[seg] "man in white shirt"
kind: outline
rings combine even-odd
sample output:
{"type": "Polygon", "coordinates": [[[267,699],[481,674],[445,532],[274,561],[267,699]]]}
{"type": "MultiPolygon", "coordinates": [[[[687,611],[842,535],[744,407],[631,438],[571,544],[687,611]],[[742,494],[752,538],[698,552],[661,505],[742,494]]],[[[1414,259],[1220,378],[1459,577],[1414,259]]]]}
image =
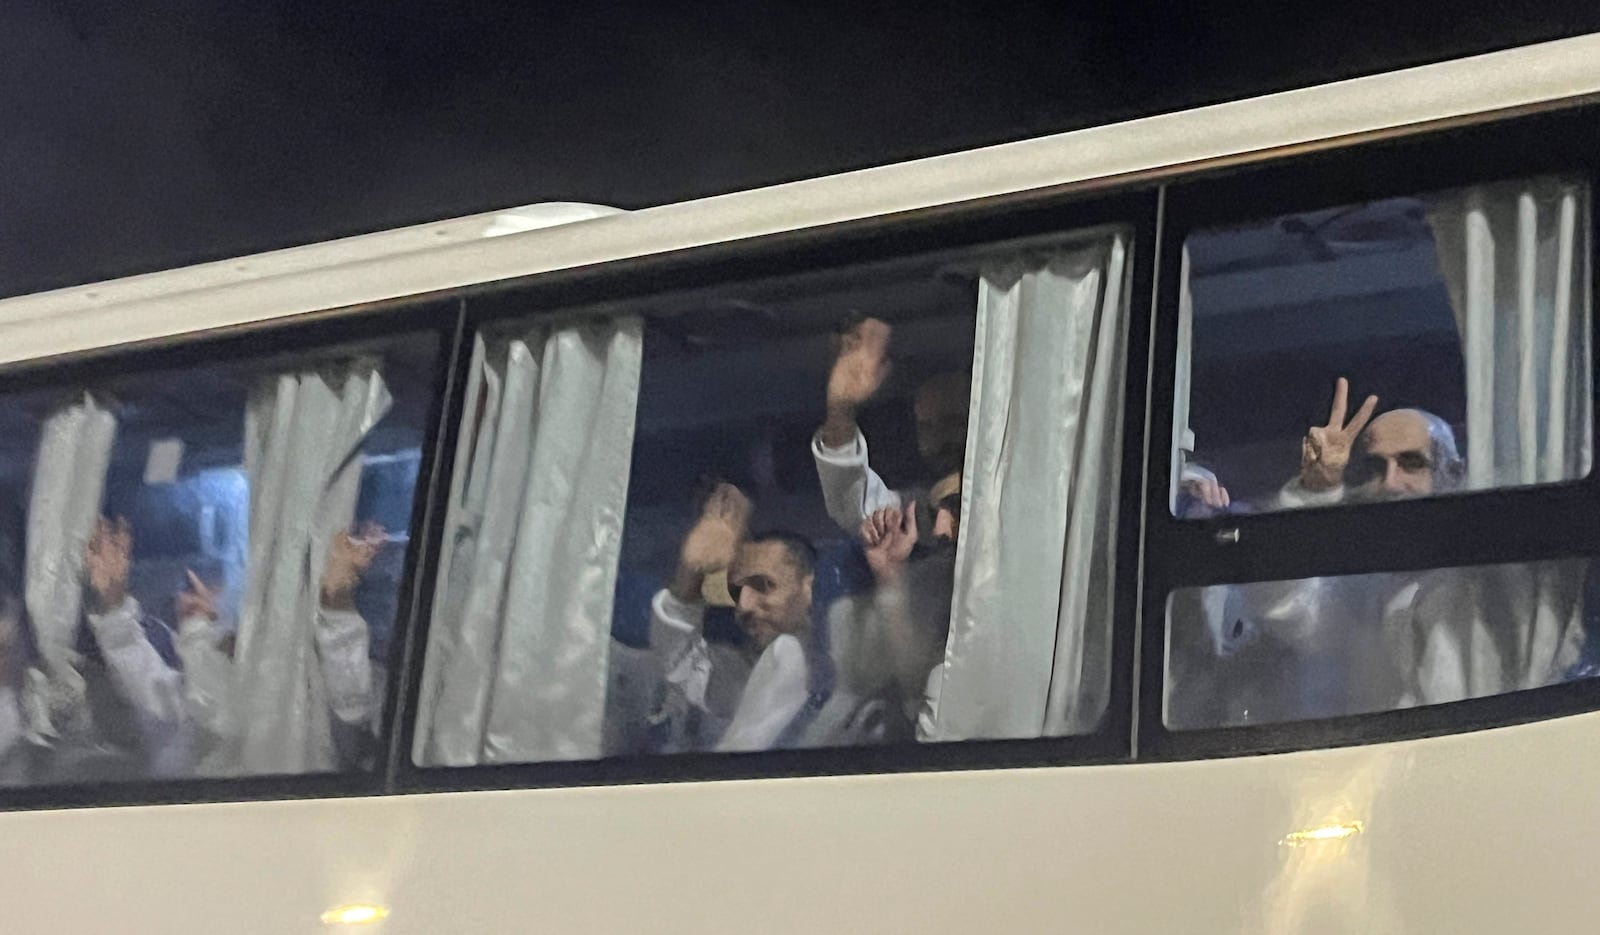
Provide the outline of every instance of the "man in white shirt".
{"type": "MultiPolygon", "coordinates": [[[[1584,560],[1566,560],[1480,568],[1426,570],[1260,583],[1206,589],[1209,650],[1194,646],[1173,655],[1215,656],[1216,662],[1184,666],[1168,704],[1172,726],[1209,726],[1333,716],[1452,701],[1549,684],[1561,680],[1581,650],[1584,560]]],[[[1279,493],[1278,508],[1301,508],[1349,502],[1381,502],[1447,493],[1459,487],[1465,466],[1448,423],[1434,414],[1414,409],[1395,410],[1373,418],[1379,400],[1370,396],[1347,423],[1348,382],[1339,379],[1327,424],[1310,428],[1302,444],[1302,472],[1279,493]],[[1363,477],[1348,483],[1352,459],[1363,477]]],[[[1174,633],[1175,648],[1197,634],[1174,633]]]]}
{"type": "Polygon", "coordinates": [[[682,545],[677,569],[669,586],[656,594],[652,602],[650,647],[659,657],[664,675],[664,699],[653,719],[667,725],[670,736],[663,752],[703,749],[754,751],[781,746],[800,729],[799,721],[813,702],[812,666],[807,653],[816,554],[805,540],[787,533],[748,534],[749,500],[736,488],[726,483],[717,485],[682,545]],[[707,581],[725,573],[737,623],[748,639],[742,648],[706,640],[703,630],[707,581]]]}
{"type": "MultiPolygon", "coordinates": [[[[365,523],[353,533],[341,533],[332,540],[319,584],[319,599],[314,639],[334,751],[340,769],[358,767],[375,739],[378,714],[385,683],[381,668],[371,660],[369,626],[355,606],[355,593],[386,539],[386,531],[376,523],[365,523]]],[[[248,726],[250,700],[237,694],[232,655],[233,634],[220,626],[216,597],[193,571],[188,572],[190,588],[175,599],[179,620],[177,651],[183,665],[183,701],[189,725],[191,769],[202,775],[228,775],[237,772],[233,749],[248,726]]]]}
{"type": "Polygon", "coordinates": [[[889,375],[890,325],[868,317],[843,334],[826,389],[826,419],[813,438],[812,450],[828,514],[844,530],[862,535],[877,586],[870,593],[846,597],[829,610],[831,647],[840,668],[840,688],[821,715],[809,742],[819,744],[895,741],[926,733],[932,705],[929,675],[942,658],[948,629],[960,504],[960,470],[964,461],[971,379],[964,373],[940,373],[921,384],[914,400],[918,453],[938,481],[931,490],[891,491],[870,464],[867,442],[856,422],[857,411],[878,393],[889,375]],[[878,712],[873,699],[889,703],[878,712]]]}

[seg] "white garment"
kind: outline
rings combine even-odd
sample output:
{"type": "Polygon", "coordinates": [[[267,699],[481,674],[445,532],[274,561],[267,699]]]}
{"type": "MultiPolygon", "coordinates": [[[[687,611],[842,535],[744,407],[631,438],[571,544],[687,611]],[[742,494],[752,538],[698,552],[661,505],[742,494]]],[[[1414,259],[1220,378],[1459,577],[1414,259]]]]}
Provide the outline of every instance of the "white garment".
{"type": "Polygon", "coordinates": [[[931,716],[930,675],[944,655],[951,587],[951,563],[932,559],[909,563],[898,581],[837,599],[828,610],[830,648],[839,683],[806,732],[805,746],[845,746],[913,740],[917,724],[931,716]]]}
{"type": "Polygon", "coordinates": [[[692,734],[691,742],[708,742],[723,722],[727,724],[713,742],[717,751],[754,751],[772,749],[809,701],[809,668],[800,638],[785,633],[768,645],[752,667],[737,649],[707,642],[702,631],[705,605],[681,601],[664,589],[652,599],[651,648],[661,657],[666,696],[660,717],[673,721],[687,721],[694,715],[712,726],[698,731],[674,729],[674,735],[692,734]]]}
{"type": "Polygon", "coordinates": [[[29,781],[28,770],[28,748],[25,742],[26,726],[23,719],[22,702],[16,687],[4,684],[0,689],[0,787],[25,784],[29,781]]]}
{"type": "MultiPolygon", "coordinates": [[[[918,697],[901,696],[884,717],[895,718],[903,714],[926,728],[932,725],[932,709],[939,680],[932,676],[943,659],[949,626],[954,571],[948,562],[922,559],[907,563],[901,595],[874,593],[843,598],[830,607],[830,650],[840,669],[840,691],[825,704],[808,736],[808,745],[832,745],[840,737],[868,738],[879,733],[891,738],[898,732],[892,723],[881,730],[862,726],[863,713],[855,709],[886,696],[888,673],[900,673],[899,688],[909,684],[908,671],[920,667],[918,697]],[[912,637],[895,645],[887,642],[883,621],[897,618],[903,608],[908,615],[912,637]]],[[[881,509],[900,506],[914,495],[891,490],[870,466],[867,442],[858,429],[852,443],[839,447],[827,446],[814,436],[812,450],[828,515],[843,529],[854,537],[867,517],[881,509]]]]}
{"type": "Polygon", "coordinates": [[[828,515],[847,533],[855,536],[866,518],[881,509],[902,506],[902,496],[889,488],[870,466],[866,440],[858,428],[853,442],[841,447],[826,446],[819,437],[812,440],[812,451],[828,515]]]}
{"type": "MultiPolygon", "coordinates": [[[[200,775],[238,775],[244,769],[238,758],[239,728],[258,705],[242,695],[232,659],[221,649],[225,631],[210,620],[193,616],[181,622],[175,646],[183,667],[183,706],[191,736],[192,770],[200,775]]],[[[382,702],[383,680],[376,677],[369,651],[369,625],[357,611],[334,609],[319,606],[316,624],[317,670],[323,684],[317,695],[326,702],[329,731],[337,747],[347,746],[351,738],[376,727],[376,714],[382,702]]],[[[339,767],[353,766],[346,755],[339,767]]]]}
{"type": "MultiPolygon", "coordinates": [[[[1209,639],[1201,643],[1173,639],[1185,654],[1211,651],[1212,660],[1171,659],[1171,670],[1185,672],[1190,685],[1176,684],[1169,698],[1168,724],[1192,727],[1267,722],[1362,713],[1461,700],[1557,683],[1578,658],[1582,642],[1583,559],[1480,567],[1369,574],[1221,586],[1207,589],[1210,608],[1206,613],[1209,639]],[[1208,663],[1226,671],[1208,679],[1208,663]],[[1239,597],[1229,602],[1224,595],[1229,588],[1239,597]]],[[[1346,491],[1306,492],[1295,481],[1281,491],[1278,508],[1291,509],[1342,502],[1346,491]]],[[[1194,625],[1175,612],[1174,628],[1194,625]]]]}

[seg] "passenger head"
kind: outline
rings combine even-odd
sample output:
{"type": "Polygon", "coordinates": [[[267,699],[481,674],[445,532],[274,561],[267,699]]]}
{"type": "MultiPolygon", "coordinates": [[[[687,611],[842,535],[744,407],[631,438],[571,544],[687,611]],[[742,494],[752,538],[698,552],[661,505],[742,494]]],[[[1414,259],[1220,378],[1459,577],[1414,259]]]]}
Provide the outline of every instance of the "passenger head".
{"type": "Polygon", "coordinates": [[[1419,409],[1399,409],[1376,417],[1362,434],[1360,441],[1361,468],[1366,479],[1359,489],[1364,498],[1383,500],[1404,499],[1448,492],[1458,487],[1464,472],[1464,463],[1458,451],[1453,431],[1442,418],[1419,409]]]}
{"type": "Polygon", "coordinates": [[[936,375],[925,381],[919,388],[914,401],[918,448],[923,460],[938,473],[959,470],[963,465],[967,430],[971,377],[967,373],[949,372],[936,375]]]}
{"type": "Polygon", "coordinates": [[[803,537],[787,532],[768,532],[750,536],[740,545],[728,570],[728,590],[734,601],[736,620],[758,650],[763,650],[781,635],[801,633],[809,626],[816,559],[814,548],[803,537]]]}
{"type": "Polygon", "coordinates": [[[937,542],[953,544],[958,540],[961,505],[961,472],[955,472],[937,481],[929,491],[929,507],[934,519],[932,529],[934,538],[937,542]]]}

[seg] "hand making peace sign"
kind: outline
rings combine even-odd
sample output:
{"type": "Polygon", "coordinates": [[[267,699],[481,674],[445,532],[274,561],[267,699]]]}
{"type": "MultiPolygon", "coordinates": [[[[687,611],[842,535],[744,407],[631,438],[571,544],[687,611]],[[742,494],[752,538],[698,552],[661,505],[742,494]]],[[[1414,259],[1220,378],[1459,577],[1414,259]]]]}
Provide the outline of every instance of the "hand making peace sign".
{"type": "Polygon", "coordinates": [[[1348,401],[1348,381],[1341,376],[1337,381],[1328,423],[1323,426],[1314,426],[1309,429],[1302,445],[1301,485],[1308,491],[1326,491],[1341,486],[1354,443],[1371,419],[1378,403],[1378,396],[1368,396],[1349,424],[1345,423],[1348,401]]]}

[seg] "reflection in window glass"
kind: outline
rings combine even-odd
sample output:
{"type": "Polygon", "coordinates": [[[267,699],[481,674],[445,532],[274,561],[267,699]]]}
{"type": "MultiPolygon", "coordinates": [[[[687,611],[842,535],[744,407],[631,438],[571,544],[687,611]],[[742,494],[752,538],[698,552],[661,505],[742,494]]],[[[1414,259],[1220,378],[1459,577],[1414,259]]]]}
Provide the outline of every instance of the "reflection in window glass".
{"type": "Polygon", "coordinates": [[[1175,449],[1177,515],[1190,517],[1431,495],[1571,480],[1587,474],[1592,460],[1588,185],[1571,179],[1541,178],[1340,207],[1194,233],[1186,240],[1175,449]]]}
{"type": "Polygon", "coordinates": [[[1447,702],[1543,686],[1594,674],[1589,660],[1581,658],[1588,615],[1600,609],[1590,593],[1588,560],[1570,560],[1329,577],[1186,589],[1175,592],[1169,600],[1165,721],[1172,730],[1247,725],[1366,713],[1447,702]]]}
{"type": "Polygon", "coordinates": [[[371,766],[386,680],[385,665],[416,472],[383,467],[416,463],[429,410],[436,337],[424,336],[371,345],[120,376],[0,397],[0,783],[14,785],[334,771],[371,766]]]}
{"type": "Polygon", "coordinates": [[[516,323],[477,336],[426,662],[414,758],[421,765],[463,765],[698,751],[750,751],[1062,734],[1094,728],[1105,708],[1127,257],[1123,234],[1101,232],[999,257],[973,256],[774,281],[644,303],[576,324],[516,323]]]}

